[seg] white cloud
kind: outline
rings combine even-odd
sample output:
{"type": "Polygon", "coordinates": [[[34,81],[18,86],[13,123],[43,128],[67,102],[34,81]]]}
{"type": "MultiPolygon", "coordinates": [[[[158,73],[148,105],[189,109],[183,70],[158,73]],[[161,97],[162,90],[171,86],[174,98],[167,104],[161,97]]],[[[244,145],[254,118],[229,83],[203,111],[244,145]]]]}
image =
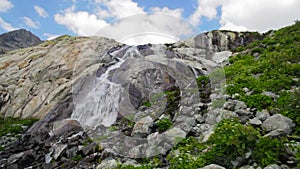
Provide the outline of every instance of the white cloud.
{"type": "Polygon", "coordinates": [[[81,36],[88,36],[93,35],[102,28],[107,25],[106,21],[100,19],[94,14],[89,14],[88,12],[84,11],[80,11],[76,12],[74,11],[74,7],[65,10],[63,14],[55,14],[54,18],[57,23],[65,26],[70,30],[75,33],[81,36]]]}
{"type": "Polygon", "coordinates": [[[252,30],[256,31],[263,32],[267,31],[271,29],[276,29],[292,24],[294,20],[298,19],[300,18],[300,14],[299,10],[300,2],[299,0],[263,0],[265,1],[257,0],[245,0],[241,1],[237,0],[224,0],[221,8],[222,12],[220,23],[221,23],[221,29],[229,29],[238,28],[233,30],[239,31],[241,27],[243,28],[247,28],[247,30],[252,30]],[[231,23],[233,27],[229,26],[231,23]]]}
{"type": "Polygon", "coordinates": [[[5,12],[14,7],[13,6],[13,5],[10,1],[6,0],[0,0],[0,12],[5,12]]]}
{"type": "Polygon", "coordinates": [[[193,24],[196,25],[200,23],[201,21],[201,17],[204,16],[210,19],[213,19],[217,17],[217,9],[216,9],[219,4],[219,1],[217,0],[198,0],[198,6],[195,12],[189,17],[189,21],[193,24]]]}
{"type": "Polygon", "coordinates": [[[160,13],[154,13],[152,14],[143,14],[131,16],[118,21],[107,26],[103,29],[98,32],[97,35],[112,38],[118,41],[129,44],[133,45],[147,43],[169,43],[174,42],[185,37],[189,37],[195,35],[196,32],[193,29],[191,25],[177,17],[160,13]]]}
{"type": "Polygon", "coordinates": [[[34,22],[31,18],[25,17],[23,17],[23,20],[26,25],[32,28],[38,29],[39,27],[39,23],[38,22],[34,22]]]}
{"type": "Polygon", "coordinates": [[[183,9],[179,9],[179,8],[173,10],[166,7],[161,8],[157,7],[154,7],[150,8],[150,11],[156,13],[161,13],[171,15],[175,17],[181,18],[182,17],[183,9]]]}
{"type": "Polygon", "coordinates": [[[56,38],[60,36],[61,35],[54,34],[44,33],[43,36],[47,37],[47,40],[51,40],[56,38]]]}
{"type": "Polygon", "coordinates": [[[42,7],[36,5],[35,4],[34,9],[39,16],[45,18],[49,15],[48,14],[42,7]]]}
{"type": "Polygon", "coordinates": [[[8,23],[5,21],[0,17],[0,27],[7,31],[12,31],[18,29],[14,27],[9,23],[8,23]]]}
{"type": "Polygon", "coordinates": [[[130,0],[96,0],[96,4],[98,4],[98,11],[94,12],[97,14],[85,11],[75,11],[75,6],[72,7],[54,16],[56,22],[67,27],[71,31],[79,35],[85,35],[89,36],[94,35],[102,36],[110,38],[129,44],[156,43],[169,43],[174,42],[184,37],[191,37],[194,31],[190,24],[181,19],[183,9],[170,9],[166,7],[162,8],[155,7],[150,10],[155,13],[147,14],[142,7],[139,7],[138,4],[130,0]],[[104,20],[108,18],[111,19],[118,19],[112,23],[108,23],[104,20]]]}
{"type": "Polygon", "coordinates": [[[189,20],[194,24],[199,24],[201,20],[201,17],[206,17],[210,19],[217,18],[217,7],[220,6],[221,8],[220,14],[220,29],[228,29],[238,31],[244,31],[246,30],[263,32],[272,29],[276,29],[292,24],[294,20],[295,20],[300,18],[300,13],[299,11],[300,1],[298,0],[245,0],[198,0],[198,6],[194,13],[190,16],[189,20]]]}
{"type": "Polygon", "coordinates": [[[138,6],[138,3],[134,2],[131,0],[95,0],[96,3],[105,6],[108,10],[108,14],[109,12],[110,16],[115,18],[118,19],[134,15],[138,14],[142,14],[145,13],[143,8],[138,6]]]}

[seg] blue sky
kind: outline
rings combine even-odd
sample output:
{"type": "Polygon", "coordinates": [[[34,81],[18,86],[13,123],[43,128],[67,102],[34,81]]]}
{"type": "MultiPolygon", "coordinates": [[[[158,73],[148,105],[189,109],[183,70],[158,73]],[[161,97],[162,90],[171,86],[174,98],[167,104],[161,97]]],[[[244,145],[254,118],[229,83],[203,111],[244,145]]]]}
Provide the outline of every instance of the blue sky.
{"type": "MultiPolygon", "coordinates": [[[[30,0],[0,0],[0,33],[22,28],[29,30],[44,40],[64,34],[86,36],[99,35],[113,38],[118,40],[136,33],[151,32],[173,36],[179,39],[206,31],[221,29],[228,29],[238,31],[255,31],[264,32],[271,29],[275,29],[292,24],[296,19],[300,19],[300,13],[298,8],[300,5],[300,0],[198,0],[50,0],[40,0],[36,1],[30,0]],[[111,21],[116,21],[113,25],[111,21]]],[[[167,38],[163,38],[158,41],[171,41],[167,38]]],[[[150,34],[142,38],[150,37],[150,34]]]]}

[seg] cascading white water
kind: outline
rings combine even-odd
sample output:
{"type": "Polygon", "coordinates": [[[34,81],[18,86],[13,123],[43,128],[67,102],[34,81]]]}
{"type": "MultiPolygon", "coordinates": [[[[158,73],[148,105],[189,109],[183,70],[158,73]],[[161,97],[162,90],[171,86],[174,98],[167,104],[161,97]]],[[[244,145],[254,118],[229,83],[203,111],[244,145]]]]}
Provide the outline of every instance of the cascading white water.
{"type": "MultiPolygon", "coordinates": [[[[71,117],[79,121],[84,128],[88,128],[92,129],[98,126],[103,125],[106,127],[108,127],[115,123],[118,115],[119,109],[119,105],[121,94],[123,89],[121,85],[111,82],[109,79],[111,72],[112,71],[119,68],[125,60],[125,59],[129,57],[133,57],[137,55],[140,55],[136,47],[130,47],[126,46],[109,54],[114,57],[120,50],[126,50],[126,52],[122,58],[116,58],[119,62],[116,63],[108,68],[105,73],[104,73],[99,77],[91,78],[94,80],[92,88],[85,90],[88,92],[85,97],[80,98],[75,104],[75,109],[71,117]]],[[[82,88],[87,87],[86,85],[82,88]]]]}
{"type": "Polygon", "coordinates": [[[96,76],[95,84],[93,88],[89,90],[89,92],[86,97],[81,100],[80,103],[76,103],[74,112],[71,117],[76,119],[84,126],[89,128],[93,128],[98,126],[102,124],[107,127],[113,124],[116,120],[118,113],[118,104],[121,91],[121,86],[110,81],[108,79],[110,71],[119,68],[123,61],[121,61],[108,68],[107,71],[98,78],[96,76]]]}

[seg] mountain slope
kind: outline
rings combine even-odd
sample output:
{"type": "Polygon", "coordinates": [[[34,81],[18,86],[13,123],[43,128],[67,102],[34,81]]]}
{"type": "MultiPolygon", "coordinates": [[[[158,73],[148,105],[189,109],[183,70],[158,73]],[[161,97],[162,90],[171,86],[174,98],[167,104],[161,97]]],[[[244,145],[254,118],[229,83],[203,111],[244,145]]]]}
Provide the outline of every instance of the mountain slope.
{"type": "Polygon", "coordinates": [[[0,37],[0,54],[3,54],[9,51],[22,48],[26,48],[28,47],[37,45],[41,43],[42,41],[36,36],[29,31],[28,31],[24,29],[19,29],[21,30],[17,30],[1,34],[0,37]]]}
{"type": "MultiPolygon", "coordinates": [[[[215,31],[203,34],[183,42],[163,45],[143,45],[135,47],[127,46],[105,38],[95,37],[75,37],[63,36],[51,41],[47,41],[37,46],[13,51],[0,57],[0,108],[2,116],[30,117],[41,118],[34,124],[15,142],[9,145],[3,142],[4,149],[0,154],[0,166],[6,168],[12,167],[55,168],[63,167],[68,168],[158,168],[199,168],[210,165],[206,167],[247,168],[259,167],[291,168],[296,167],[299,160],[299,135],[299,91],[299,25],[298,21],[296,24],[264,35],[253,33],[241,33],[226,31],[215,31]]],[[[0,132],[6,137],[11,137],[11,133],[0,132]]]]}

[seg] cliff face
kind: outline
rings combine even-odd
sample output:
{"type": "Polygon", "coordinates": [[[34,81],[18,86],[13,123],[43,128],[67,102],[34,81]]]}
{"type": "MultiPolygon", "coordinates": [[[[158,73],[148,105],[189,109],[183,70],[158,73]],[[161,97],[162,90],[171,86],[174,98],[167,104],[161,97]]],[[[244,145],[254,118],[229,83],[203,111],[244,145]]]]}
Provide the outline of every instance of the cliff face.
{"type": "Polygon", "coordinates": [[[19,29],[21,30],[17,30],[6,33],[0,35],[0,54],[3,54],[9,51],[22,48],[26,48],[28,47],[37,45],[41,43],[42,42],[39,37],[36,36],[29,31],[28,31],[24,29],[19,29]]]}
{"type": "Polygon", "coordinates": [[[221,30],[214,30],[216,31],[207,32],[199,35],[191,39],[186,40],[184,44],[188,46],[197,48],[211,50],[215,52],[230,50],[234,50],[238,47],[241,47],[246,46],[251,43],[257,40],[262,40],[265,36],[266,38],[267,34],[260,34],[256,32],[237,32],[221,30]]]}

